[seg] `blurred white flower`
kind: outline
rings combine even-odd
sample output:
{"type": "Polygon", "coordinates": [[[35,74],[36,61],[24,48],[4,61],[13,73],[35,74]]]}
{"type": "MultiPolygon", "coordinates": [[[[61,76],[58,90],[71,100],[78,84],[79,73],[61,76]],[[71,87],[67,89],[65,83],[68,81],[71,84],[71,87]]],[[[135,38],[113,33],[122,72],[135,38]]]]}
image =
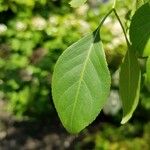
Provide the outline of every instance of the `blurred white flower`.
{"type": "Polygon", "coordinates": [[[22,80],[25,81],[30,81],[32,78],[33,70],[30,68],[26,68],[28,69],[24,69],[20,70],[20,75],[22,80]]]}
{"type": "Polygon", "coordinates": [[[122,105],[121,102],[119,98],[119,94],[117,90],[111,90],[110,95],[103,109],[104,113],[107,114],[115,115],[117,113],[119,113],[117,112],[121,109],[122,105]]]}
{"type": "Polygon", "coordinates": [[[112,85],[118,87],[119,87],[119,76],[120,70],[119,69],[114,73],[112,75],[112,85]]]}
{"type": "Polygon", "coordinates": [[[7,30],[7,26],[4,24],[0,24],[0,34],[2,34],[6,32],[7,30]]]}
{"type": "Polygon", "coordinates": [[[16,28],[18,31],[22,31],[26,30],[27,26],[26,24],[20,21],[19,20],[16,24],[16,28]]]}
{"type": "Polygon", "coordinates": [[[118,36],[122,35],[122,30],[119,22],[117,21],[115,21],[112,25],[113,32],[111,33],[115,36],[118,36]]]}
{"type": "Polygon", "coordinates": [[[114,38],[112,41],[113,47],[115,48],[119,46],[120,45],[121,45],[125,43],[125,39],[123,35],[124,34],[119,35],[121,36],[115,37],[114,38]]]}
{"type": "Polygon", "coordinates": [[[77,21],[78,21],[75,17],[71,16],[70,16],[66,18],[65,17],[64,23],[65,27],[76,26],[77,26],[77,21]]]}
{"type": "Polygon", "coordinates": [[[76,8],[76,13],[81,16],[87,15],[86,14],[89,8],[87,4],[85,4],[81,6],[77,9],[76,8]]]}
{"type": "Polygon", "coordinates": [[[78,23],[81,29],[81,33],[84,33],[90,30],[90,26],[87,22],[83,20],[79,20],[78,23]]]}
{"type": "Polygon", "coordinates": [[[53,25],[58,25],[59,21],[57,16],[50,16],[48,20],[49,23],[53,25]]]}
{"type": "Polygon", "coordinates": [[[37,30],[44,30],[46,28],[47,24],[46,20],[44,18],[40,17],[34,17],[32,20],[32,26],[37,30]]]}
{"type": "Polygon", "coordinates": [[[108,16],[106,20],[104,21],[104,25],[112,25],[112,18],[108,16]]]}

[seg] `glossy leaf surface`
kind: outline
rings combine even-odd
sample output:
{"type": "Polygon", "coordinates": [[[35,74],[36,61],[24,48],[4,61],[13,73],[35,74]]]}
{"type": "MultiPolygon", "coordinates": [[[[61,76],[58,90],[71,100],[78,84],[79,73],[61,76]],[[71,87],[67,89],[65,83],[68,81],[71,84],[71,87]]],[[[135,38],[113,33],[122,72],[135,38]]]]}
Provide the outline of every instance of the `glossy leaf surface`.
{"type": "Polygon", "coordinates": [[[129,32],[130,36],[130,38],[133,48],[136,52],[138,55],[143,56],[150,56],[150,3],[147,3],[143,5],[135,12],[135,14],[132,19],[130,28],[129,32]]]}
{"type": "Polygon", "coordinates": [[[103,107],[109,93],[110,87],[110,76],[105,57],[104,51],[100,40],[99,33],[99,28],[95,32],[84,37],[71,46],[61,55],[56,64],[54,71],[52,82],[52,93],[55,106],[59,116],[65,128],[71,133],[78,133],[93,121],[99,113],[103,107]]]}
{"type": "Polygon", "coordinates": [[[141,77],[141,73],[137,58],[135,55],[135,53],[133,51],[129,50],[126,54],[124,61],[121,66],[120,77],[120,94],[122,102],[123,108],[123,117],[121,123],[123,124],[127,122],[132,116],[132,115],[138,104],[139,99],[140,87],[141,77]]]}

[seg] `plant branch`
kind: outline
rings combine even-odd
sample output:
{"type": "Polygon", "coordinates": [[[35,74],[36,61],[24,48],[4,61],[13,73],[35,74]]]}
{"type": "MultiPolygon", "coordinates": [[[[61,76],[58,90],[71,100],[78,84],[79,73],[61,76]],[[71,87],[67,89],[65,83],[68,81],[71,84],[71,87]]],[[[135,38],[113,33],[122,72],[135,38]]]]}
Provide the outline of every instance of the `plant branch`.
{"type": "Polygon", "coordinates": [[[113,11],[116,17],[119,22],[124,34],[126,42],[128,46],[129,47],[130,47],[130,43],[127,37],[125,29],[120,19],[120,18],[115,9],[113,9],[113,11]]]}
{"type": "Polygon", "coordinates": [[[104,23],[108,16],[109,16],[113,11],[116,17],[119,22],[124,34],[126,42],[128,47],[130,47],[130,43],[127,37],[125,29],[121,21],[119,16],[116,11],[114,7],[115,7],[116,1],[116,0],[114,2],[113,8],[105,15],[105,16],[102,20],[98,27],[100,30],[101,28],[101,27],[104,23]]]}
{"type": "Polygon", "coordinates": [[[99,26],[98,25],[99,30],[104,23],[107,18],[113,11],[113,9],[111,9],[105,16],[102,20],[99,26]]]}

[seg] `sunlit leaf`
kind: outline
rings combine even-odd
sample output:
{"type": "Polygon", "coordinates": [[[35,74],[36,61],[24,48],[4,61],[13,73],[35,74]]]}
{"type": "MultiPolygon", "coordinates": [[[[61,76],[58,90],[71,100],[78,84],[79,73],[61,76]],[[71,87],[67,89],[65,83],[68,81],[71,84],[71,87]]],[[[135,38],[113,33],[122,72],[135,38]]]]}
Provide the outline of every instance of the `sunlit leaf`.
{"type": "Polygon", "coordinates": [[[99,113],[103,107],[109,93],[110,87],[110,74],[108,69],[102,44],[100,40],[99,33],[99,28],[95,32],[84,37],[80,40],[71,46],[61,55],[56,64],[54,71],[52,82],[52,93],[55,106],[59,116],[65,128],[71,133],[77,133],[83,129],[93,121],[99,113]]]}
{"type": "Polygon", "coordinates": [[[71,0],[70,5],[73,7],[78,7],[84,4],[87,0],[71,0]]]}
{"type": "Polygon", "coordinates": [[[121,66],[120,77],[120,84],[119,86],[120,90],[120,94],[122,102],[123,108],[123,117],[121,123],[123,124],[127,122],[132,116],[133,113],[137,106],[139,99],[140,87],[141,77],[141,73],[137,58],[134,52],[130,49],[126,54],[124,61],[121,66]]]}
{"type": "Polygon", "coordinates": [[[130,39],[132,43],[133,48],[139,56],[140,55],[145,56],[149,56],[150,54],[150,3],[147,3],[143,5],[135,12],[135,14],[132,19],[129,33],[130,35],[130,39]]]}

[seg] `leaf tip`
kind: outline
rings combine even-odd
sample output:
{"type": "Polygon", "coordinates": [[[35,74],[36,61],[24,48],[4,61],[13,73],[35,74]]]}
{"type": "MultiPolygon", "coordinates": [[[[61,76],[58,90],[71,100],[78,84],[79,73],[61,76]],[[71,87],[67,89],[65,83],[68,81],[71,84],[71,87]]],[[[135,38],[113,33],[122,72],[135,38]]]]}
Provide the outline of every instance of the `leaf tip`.
{"type": "Polygon", "coordinates": [[[128,122],[132,116],[132,114],[127,114],[129,115],[124,116],[121,121],[121,124],[124,124],[128,122]]]}

